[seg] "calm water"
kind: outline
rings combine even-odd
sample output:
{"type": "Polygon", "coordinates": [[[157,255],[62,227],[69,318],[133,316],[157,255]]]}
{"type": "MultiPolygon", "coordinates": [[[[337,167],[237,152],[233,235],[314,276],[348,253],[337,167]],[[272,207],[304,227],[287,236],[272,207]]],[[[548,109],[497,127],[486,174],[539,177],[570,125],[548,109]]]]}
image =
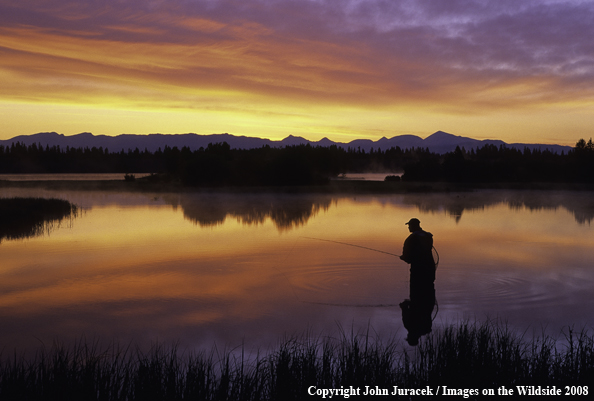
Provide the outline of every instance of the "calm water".
{"type": "Polygon", "coordinates": [[[433,324],[435,328],[464,319],[501,319],[521,331],[558,334],[565,325],[594,327],[594,231],[594,194],[586,192],[485,191],[476,193],[372,196],[350,196],[153,194],[0,189],[0,197],[21,196],[60,197],[74,202],[84,211],[42,237],[0,242],[0,341],[3,349],[36,347],[57,340],[67,342],[81,337],[149,344],[154,341],[178,341],[185,347],[220,345],[258,347],[274,346],[284,335],[360,330],[371,327],[382,336],[406,337],[398,304],[408,296],[408,266],[394,256],[326,240],[343,242],[399,254],[408,232],[404,223],[412,217],[420,218],[423,228],[433,233],[440,260],[436,283],[438,311],[433,324]]]}
{"type": "Polygon", "coordinates": [[[349,173],[341,175],[336,179],[353,180],[376,181],[384,181],[387,176],[397,176],[401,177],[404,173],[394,173],[389,172],[385,173],[349,173]]]}
{"type": "MultiPolygon", "coordinates": [[[[59,174],[0,174],[0,180],[13,181],[54,181],[58,180],[69,181],[107,180],[124,180],[125,173],[86,174],[70,173],[63,173],[59,174]]],[[[132,173],[137,178],[145,177],[151,174],[146,173],[132,173]]]]}

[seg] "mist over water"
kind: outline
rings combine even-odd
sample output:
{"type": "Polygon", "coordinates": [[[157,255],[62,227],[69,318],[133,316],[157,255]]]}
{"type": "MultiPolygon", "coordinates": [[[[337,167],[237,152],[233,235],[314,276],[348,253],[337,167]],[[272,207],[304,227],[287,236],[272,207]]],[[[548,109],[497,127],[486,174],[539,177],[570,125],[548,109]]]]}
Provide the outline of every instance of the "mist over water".
{"type": "Polygon", "coordinates": [[[210,346],[214,343],[231,346],[243,345],[252,349],[275,345],[283,336],[308,332],[329,334],[340,330],[373,330],[384,337],[406,337],[398,304],[408,296],[409,266],[394,256],[350,244],[400,255],[408,231],[404,223],[412,217],[419,218],[424,229],[433,233],[440,260],[435,284],[438,306],[433,328],[465,319],[499,319],[522,331],[558,335],[564,326],[593,326],[591,290],[594,283],[594,237],[591,224],[594,214],[592,192],[514,191],[486,191],[463,193],[365,196],[353,195],[173,194],[66,191],[1,188],[0,197],[25,196],[61,198],[74,202],[82,211],[69,225],[34,238],[3,241],[0,245],[0,342],[10,349],[35,347],[57,339],[68,342],[81,336],[149,345],[152,341],[178,341],[185,347],[210,346]]]}

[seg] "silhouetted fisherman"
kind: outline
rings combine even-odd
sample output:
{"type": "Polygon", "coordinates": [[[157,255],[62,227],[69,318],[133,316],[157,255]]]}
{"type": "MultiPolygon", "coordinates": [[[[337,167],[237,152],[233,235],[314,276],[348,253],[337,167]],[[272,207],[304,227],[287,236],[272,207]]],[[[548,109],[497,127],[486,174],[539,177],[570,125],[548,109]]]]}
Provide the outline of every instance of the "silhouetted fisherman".
{"type": "Polygon", "coordinates": [[[419,337],[431,332],[432,322],[431,316],[435,303],[435,291],[434,286],[436,266],[433,256],[433,235],[421,229],[419,219],[413,218],[406,223],[411,233],[404,243],[401,259],[410,265],[410,298],[401,303],[403,323],[408,332],[407,340],[410,345],[417,345],[419,337]]]}

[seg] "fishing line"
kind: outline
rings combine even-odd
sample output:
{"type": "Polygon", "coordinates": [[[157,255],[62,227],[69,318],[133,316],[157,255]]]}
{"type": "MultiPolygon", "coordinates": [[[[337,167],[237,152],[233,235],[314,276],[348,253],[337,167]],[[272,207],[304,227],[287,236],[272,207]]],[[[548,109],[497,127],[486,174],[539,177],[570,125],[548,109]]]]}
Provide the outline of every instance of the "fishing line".
{"type": "Polygon", "coordinates": [[[368,247],[358,245],[354,244],[337,241],[319,238],[310,237],[304,236],[301,237],[304,238],[315,240],[330,242],[344,245],[356,247],[373,251],[386,254],[397,257],[399,257],[402,255],[397,255],[392,253],[368,247]]]}
{"type": "Polygon", "coordinates": [[[318,305],[330,306],[343,307],[369,308],[388,307],[395,307],[399,305],[400,304],[353,304],[331,303],[319,302],[307,301],[303,301],[303,303],[318,305]]]}
{"type": "MultiPolygon", "coordinates": [[[[395,304],[380,304],[376,305],[354,304],[340,304],[319,302],[315,302],[300,300],[291,281],[285,273],[276,268],[274,268],[282,274],[290,285],[296,299],[303,303],[331,306],[352,307],[391,307],[398,306],[395,304]]],[[[400,255],[364,246],[338,241],[319,238],[304,236],[300,236],[300,238],[329,242],[364,249],[389,255],[391,256],[400,257],[400,255]]],[[[432,250],[436,270],[439,263],[439,255],[435,247],[433,245],[432,250]]],[[[432,320],[435,319],[438,310],[437,299],[435,299],[436,310],[432,320]]],[[[297,242],[296,240],[290,252],[291,254],[297,242]]],[[[288,254],[285,258],[285,261],[288,257],[288,254]]]]}
{"type": "MultiPolygon", "coordinates": [[[[386,254],[397,257],[399,257],[402,255],[397,255],[392,253],[376,249],[359,245],[343,242],[338,241],[319,238],[304,236],[300,237],[303,238],[322,241],[335,243],[350,246],[356,247],[373,251],[386,254]]],[[[439,262],[439,254],[435,246],[432,246],[433,257],[435,264],[435,268],[437,269],[439,262]]]]}

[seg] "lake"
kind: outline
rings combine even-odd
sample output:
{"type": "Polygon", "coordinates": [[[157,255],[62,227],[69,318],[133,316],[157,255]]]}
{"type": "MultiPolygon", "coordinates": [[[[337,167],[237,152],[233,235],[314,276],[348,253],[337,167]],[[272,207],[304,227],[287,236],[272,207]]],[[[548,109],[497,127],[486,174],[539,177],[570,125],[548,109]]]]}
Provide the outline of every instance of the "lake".
{"type": "MultiPolygon", "coordinates": [[[[46,174],[0,174],[0,180],[11,181],[83,181],[100,180],[107,181],[124,179],[125,174],[119,173],[90,174],[84,173],[61,173],[55,174],[50,173],[46,174]]],[[[149,173],[131,173],[135,178],[139,178],[149,176],[149,173]]]]}
{"type": "Polygon", "coordinates": [[[433,329],[464,320],[499,319],[521,333],[559,335],[564,327],[593,327],[594,250],[594,194],[590,192],[538,191],[484,191],[446,194],[372,195],[211,194],[135,193],[17,188],[0,188],[0,197],[27,196],[65,198],[82,208],[77,217],[61,223],[42,236],[18,240],[3,240],[0,244],[0,342],[5,352],[14,349],[32,349],[56,340],[67,343],[81,338],[147,345],[154,342],[177,343],[183,348],[243,346],[253,350],[274,347],[283,337],[308,333],[316,335],[369,330],[383,337],[406,338],[399,303],[408,297],[409,267],[397,257],[408,234],[406,223],[412,216],[420,219],[422,227],[433,234],[440,261],[435,286],[438,306],[434,312],[433,329]]]}

